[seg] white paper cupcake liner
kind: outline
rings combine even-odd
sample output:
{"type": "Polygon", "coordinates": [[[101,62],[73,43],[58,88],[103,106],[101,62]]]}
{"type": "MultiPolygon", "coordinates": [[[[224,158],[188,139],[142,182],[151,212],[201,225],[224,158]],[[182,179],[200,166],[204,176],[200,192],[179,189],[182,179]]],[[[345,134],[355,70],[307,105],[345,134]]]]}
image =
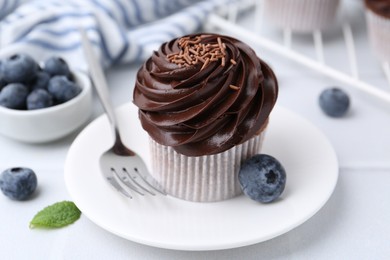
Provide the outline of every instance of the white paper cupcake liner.
{"type": "Polygon", "coordinates": [[[293,30],[291,31],[306,33],[326,28],[333,22],[338,10],[340,0],[264,0],[264,13],[266,18],[272,23],[279,27],[293,30]]]}
{"type": "Polygon", "coordinates": [[[171,147],[159,144],[150,138],[152,166],[152,175],[157,179],[168,194],[184,200],[199,202],[209,202],[225,200],[232,198],[240,194],[241,190],[238,178],[238,174],[241,163],[245,160],[260,152],[265,130],[260,133],[260,134],[241,144],[219,154],[194,157],[189,157],[178,153],[171,147]]]}
{"type": "Polygon", "coordinates": [[[366,12],[366,16],[368,31],[369,38],[372,49],[375,55],[379,60],[384,61],[390,62],[390,19],[381,16],[377,14],[372,11],[367,9],[366,12]]]}

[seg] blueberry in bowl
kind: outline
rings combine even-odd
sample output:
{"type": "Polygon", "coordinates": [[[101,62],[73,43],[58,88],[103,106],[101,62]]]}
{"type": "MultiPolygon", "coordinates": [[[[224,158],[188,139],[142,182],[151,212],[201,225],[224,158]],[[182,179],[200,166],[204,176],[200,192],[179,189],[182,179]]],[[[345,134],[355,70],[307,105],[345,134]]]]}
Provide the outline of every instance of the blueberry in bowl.
{"type": "Polygon", "coordinates": [[[38,71],[34,80],[32,81],[30,86],[31,90],[40,89],[47,89],[49,80],[50,80],[51,76],[46,72],[42,71],[38,71]]]}
{"type": "Polygon", "coordinates": [[[2,88],[8,84],[6,80],[4,78],[2,70],[3,62],[3,60],[0,60],[0,90],[1,92],[2,88]]]}
{"type": "Polygon", "coordinates": [[[0,57],[0,81],[4,80],[4,86],[0,87],[0,130],[0,134],[19,141],[33,143],[40,143],[52,141],[59,139],[68,135],[76,130],[86,123],[92,114],[92,92],[90,80],[84,73],[68,67],[68,70],[59,68],[52,68],[50,73],[45,70],[46,62],[39,63],[26,54],[13,54],[0,57]],[[9,58],[14,56],[22,57],[24,61],[28,63],[35,68],[32,64],[37,64],[32,75],[22,77],[21,73],[15,73],[19,76],[9,76],[10,72],[8,67],[12,67],[18,71],[25,67],[24,63],[19,61],[17,62],[9,58]],[[31,63],[32,59],[36,63],[31,63]],[[9,75],[4,78],[4,74],[9,75]],[[62,72],[67,75],[61,75],[62,72]],[[7,64],[11,61],[11,65],[7,64]]]}
{"type": "Polygon", "coordinates": [[[48,90],[55,98],[57,100],[62,103],[66,102],[72,99],[78,95],[81,91],[81,88],[76,84],[70,80],[65,76],[54,76],[49,80],[48,85],[48,90]]]}
{"type": "Polygon", "coordinates": [[[60,57],[54,56],[55,57],[51,57],[44,62],[43,69],[45,72],[52,76],[56,76],[60,75],[69,77],[71,73],[68,65],[65,60],[60,57]]]}
{"type": "Polygon", "coordinates": [[[53,99],[54,100],[53,96],[46,90],[41,88],[37,88],[32,91],[31,92],[27,97],[27,109],[30,110],[45,108],[52,107],[54,103],[53,99]]]}
{"type": "Polygon", "coordinates": [[[29,91],[27,87],[23,84],[19,83],[12,83],[8,84],[4,87],[3,88],[0,93],[0,106],[1,106],[12,109],[25,109],[26,105],[26,99],[29,93],[29,91]]]}
{"type": "Polygon", "coordinates": [[[21,53],[22,54],[14,54],[6,58],[2,61],[1,72],[5,81],[9,83],[25,83],[30,81],[34,79],[39,69],[38,63],[29,55],[21,53]]]}

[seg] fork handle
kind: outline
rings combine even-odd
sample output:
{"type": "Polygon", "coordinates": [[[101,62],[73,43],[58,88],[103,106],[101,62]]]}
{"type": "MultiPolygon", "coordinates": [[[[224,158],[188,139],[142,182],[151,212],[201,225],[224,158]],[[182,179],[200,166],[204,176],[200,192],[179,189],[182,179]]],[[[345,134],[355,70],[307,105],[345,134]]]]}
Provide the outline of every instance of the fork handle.
{"type": "Polygon", "coordinates": [[[96,90],[99,98],[106,113],[116,136],[115,137],[119,136],[119,132],[117,124],[117,120],[115,114],[112,103],[111,104],[110,96],[106,80],[101,66],[98,60],[93,51],[93,47],[88,38],[84,29],[80,27],[80,32],[82,39],[82,45],[86,60],[89,66],[89,70],[91,75],[91,79],[96,90]]]}
{"type": "Polygon", "coordinates": [[[136,154],[124,145],[121,139],[114,109],[110,99],[110,96],[107,83],[101,66],[93,51],[93,48],[84,30],[80,27],[80,32],[82,39],[82,45],[87,62],[89,66],[89,70],[91,75],[91,79],[96,90],[99,98],[106,113],[110,122],[110,124],[113,129],[115,143],[113,149],[115,154],[120,155],[134,156],[136,154]]]}

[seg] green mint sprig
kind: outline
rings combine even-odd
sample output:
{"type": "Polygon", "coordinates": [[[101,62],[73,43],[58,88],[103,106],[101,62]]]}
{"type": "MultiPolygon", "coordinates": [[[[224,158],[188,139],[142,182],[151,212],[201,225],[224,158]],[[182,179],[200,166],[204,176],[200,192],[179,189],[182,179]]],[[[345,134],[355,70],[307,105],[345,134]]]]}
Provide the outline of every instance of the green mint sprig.
{"type": "Polygon", "coordinates": [[[62,202],[58,202],[46,207],[42,210],[37,213],[33,218],[30,223],[30,228],[60,228],[68,225],[73,223],[80,218],[81,212],[72,201],[63,201],[62,202]]]}

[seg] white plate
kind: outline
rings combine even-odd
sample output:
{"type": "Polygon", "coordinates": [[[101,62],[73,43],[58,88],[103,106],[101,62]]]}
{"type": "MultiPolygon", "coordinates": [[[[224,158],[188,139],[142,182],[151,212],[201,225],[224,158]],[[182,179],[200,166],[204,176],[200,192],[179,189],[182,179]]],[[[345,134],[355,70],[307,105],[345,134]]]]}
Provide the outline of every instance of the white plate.
{"type": "MultiPolygon", "coordinates": [[[[338,163],[334,150],[324,135],[305,119],[281,107],[276,107],[272,113],[263,152],[273,155],[281,161],[287,171],[287,184],[280,200],[270,204],[256,203],[243,195],[227,201],[211,203],[197,203],[180,200],[169,196],[145,197],[137,196],[132,200],[126,199],[110,187],[100,175],[98,163],[99,156],[114,142],[106,116],[98,118],[83,130],[71,146],[65,164],[65,180],[70,195],[85,216],[102,228],[119,236],[140,243],[157,247],[181,250],[212,250],[232,248],[253,244],[267,240],[287,232],[309,219],[324,205],[334,190],[338,176],[338,163]]],[[[126,143],[148,161],[148,136],[142,129],[138,120],[137,110],[133,104],[126,104],[117,110],[121,131],[126,143]]]]}

